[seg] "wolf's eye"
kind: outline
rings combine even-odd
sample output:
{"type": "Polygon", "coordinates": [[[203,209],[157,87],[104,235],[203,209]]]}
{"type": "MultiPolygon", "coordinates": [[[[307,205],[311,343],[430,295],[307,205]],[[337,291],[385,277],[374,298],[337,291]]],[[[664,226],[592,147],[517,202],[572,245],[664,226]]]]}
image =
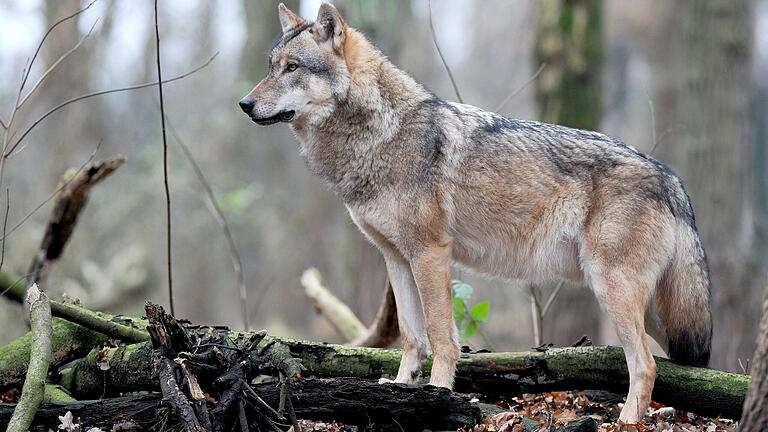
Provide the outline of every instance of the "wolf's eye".
{"type": "Polygon", "coordinates": [[[299,66],[295,63],[288,63],[286,67],[286,71],[288,72],[292,72],[296,70],[298,67],[299,66]]]}

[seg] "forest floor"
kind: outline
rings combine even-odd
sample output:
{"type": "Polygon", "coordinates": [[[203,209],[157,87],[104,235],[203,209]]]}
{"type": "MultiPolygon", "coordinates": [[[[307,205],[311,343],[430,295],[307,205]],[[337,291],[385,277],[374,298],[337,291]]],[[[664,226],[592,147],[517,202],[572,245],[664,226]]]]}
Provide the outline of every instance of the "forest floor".
{"type": "MultiPolygon", "coordinates": [[[[520,432],[533,430],[537,432],[556,431],[581,432],[593,431],[604,432],[616,432],[620,431],[637,432],[731,432],[736,430],[737,423],[729,419],[709,418],[669,408],[654,402],[640,424],[620,426],[617,422],[621,406],[621,395],[603,391],[562,391],[533,394],[526,394],[506,402],[499,402],[497,406],[509,410],[495,415],[470,429],[459,429],[459,432],[520,432]]],[[[303,431],[324,432],[349,432],[358,431],[356,427],[334,422],[321,422],[301,420],[300,425],[303,431]]]]}
{"type": "MultiPolygon", "coordinates": [[[[468,429],[462,428],[457,432],[522,432],[526,431],[545,432],[549,431],[578,432],[616,432],[620,431],[637,432],[731,432],[736,430],[737,423],[729,419],[708,418],[666,407],[654,402],[640,424],[622,426],[617,423],[621,405],[621,395],[603,391],[560,391],[525,395],[497,403],[498,407],[506,410],[486,419],[485,422],[468,429]]],[[[357,427],[334,422],[299,420],[303,432],[358,432],[357,427]]],[[[59,430],[73,432],[85,431],[98,432],[98,428],[90,429],[85,425],[81,425],[67,413],[62,413],[59,430]]],[[[13,390],[0,395],[3,403],[15,403],[19,395],[19,391],[13,390]]]]}

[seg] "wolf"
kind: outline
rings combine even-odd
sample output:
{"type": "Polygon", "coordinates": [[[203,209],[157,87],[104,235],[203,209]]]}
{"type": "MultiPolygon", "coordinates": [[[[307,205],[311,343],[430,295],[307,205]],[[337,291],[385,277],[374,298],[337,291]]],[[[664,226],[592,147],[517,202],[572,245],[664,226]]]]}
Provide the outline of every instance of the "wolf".
{"type": "Polygon", "coordinates": [[[587,284],[615,326],[626,357],[630,382],[627,398],[619,418],[628,424],[639,421],[649,405],[657,369],[647,339],[653,337],[675,362],[705,367],[709,361],[712,331],[709,269],[696,227],[692,205],[680,179],[664,164],[604,134],[531,121],[508,118],[473,106],[442,100],[394,65],[358,31],[348,25],[334,6],[322,3],[315,22],[306,21],[281,4],[277,7],[282,34],[269,53],[269,73],[238,105],[259,126],[287,122],[297,138],[299,150],[308,165],[341,198],[356,226],[382,252],[396,300],[403,352],[395,383],[414,383],[419,377],[422,363],[431,347],[433,358],[429,384],[452,388],[460,348],[452,313],[450,267],[452,263],[495,277],[533,281],[561,279],[587,284]]]}

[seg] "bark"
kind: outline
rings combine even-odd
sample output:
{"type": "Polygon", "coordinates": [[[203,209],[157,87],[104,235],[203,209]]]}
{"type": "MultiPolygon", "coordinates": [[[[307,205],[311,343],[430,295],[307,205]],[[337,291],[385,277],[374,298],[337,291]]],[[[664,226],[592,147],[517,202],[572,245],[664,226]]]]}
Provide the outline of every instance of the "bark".
{"type": "Polygon", "coordinates": [[[756,350],[754,354],[750,368],[751,381],[746,399],[740,424],[740,430],[747,431],[768,430],[768,400],[765,395],[768,395],[768,301],[765,301],[756,350]]]}
{"type": "MultiPolygon", "coordinates": [[[[555,390],[583,389],[603,389],[626,394],[628,379],[623,351],[618,347],[597,347],[555,348],[542,352],[464,354],[459,360],[455,387],[455,391],[477,393],[492,397],[496,397],[555,390]]],[[[712,417],[720,415],[727,418],[739,419],[750,377],[744,375],[678,365],[666,359],[657,358],[658,375],[653,395],[655,401],[681,409],[712,417]]],[[[395,375],[400,361],[401,350],[348,347],[329,344],[281,339],[267,336],[259,347],[278,341],[289,349],[291,354],[301,360],[304,369],[302,376],[329,377],[343,376],[370,379],[395,375]]],[[[135,344],[122,348],[112,349],[109,374],[104,374],[94,363],[95,353],[74,367],[62,372],[67,378],[62,384],[78,397],[95,397],[101,395],[106,387],[108,394],[158,388],[150,373],[151,350],[144,344],[135,344]]],[[[246,340],[245,334],[230,332],[233,340],[246,340]]],[[[421,371],[425,374],[429,372],[432,363],[428,360],[421,371]]]]}
{"type": "Polygon", "coordinates": [[[7,427],[7,432],[24,432],[28,430],[33,421],[36,411],[44,399],[45,391],[45,384],[52,354],[51,330],[52,326],[50,305],[47,295],[38,289],[34,283],[28,291],[28,302],[30,306],[30,319],[33,336],[28,367],[20,399],[14,410],[7,427]]]}
{"type": "MultiPolygon", "coordinates": [[[[333,379],[305,379],[292,385],[291,400],[297,416],[302,419],[323,420],[334,420],[364,428],[372,424],[375,430],[399,430],[397,423],[405,430],[454,430],[458,427],[475,424],[480,419],[481,411],[479,407],[440,388],[399,385],[382,386],[375,382],[351,378],[333,379]]],[[[50,428],[56,429],[59,423],[58,416],[70,410],[74,417],[80,417],[84,426],[111,430],[116,423],[130,420],[139,426],[148,427],[158,422],[159,395],[144,395],[136,397],[85,401],[68,404],[44,404],[38,412],[33,430],[46,431],[50,428]]],[[[278,406],[280,401],[279,387],[273,381],[253,386],[253,390],[270,406],[278,406]]],[[[0,405],[0,429],[7,423],[11,407],[7,405],[0,405]]]]}
{"type": "Polygon", "coordinates": [[[545,122],[565,125],[571,127],[593,130],[598,127],[601,117],[601,91],[602,45],[601,2],[594,0],[546,0],[539,3],[536,45],[536,62],[546,66],[537,82],[537,97],[539,108],[539,117],[545,122]]]}

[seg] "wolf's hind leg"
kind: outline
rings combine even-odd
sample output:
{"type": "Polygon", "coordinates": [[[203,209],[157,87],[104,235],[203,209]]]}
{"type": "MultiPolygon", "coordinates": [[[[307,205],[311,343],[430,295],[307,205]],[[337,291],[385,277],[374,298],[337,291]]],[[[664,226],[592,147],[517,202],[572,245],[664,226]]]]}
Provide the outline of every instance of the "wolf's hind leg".
{"type": "Polygon", "coordinates": [[[637,423],[643,416],[649,404],[656,374],[656,365],[648,346],[648,337],[645,330],[644,319],[646,302],[653,285],[649,282],[616,269],[608,269],[591,275],[591,285],[600,304],[612,320],[625,353],[629,373],[630,383],[626,401],[619,418],[626,423],[637,423]]]}
{"type": "Polygon", "coordinates": [[[395,382],[402,383],[414,383],[420,375],[422,362],[427,357],[427,350],[426,329],[423,310],[417,287],[414,281],[410,266],[406,260],[394,251],[384,252],[386,265],[396,302],[399,326],[402,339],[403,353],[395,382]]]}
{"type": "Polygon", "coordinates": [[[433,364],[431,372],[430,384],[441,387],[452,388],[456,366],[459,357],[460,351],[456,329],[453,319],[453,305],[450,284],[450,277],[451,241],[443,244],[429,244],[411,260],[411,267],[421,298],[427,325],[427,332],[433,355],[433,364]]]}

